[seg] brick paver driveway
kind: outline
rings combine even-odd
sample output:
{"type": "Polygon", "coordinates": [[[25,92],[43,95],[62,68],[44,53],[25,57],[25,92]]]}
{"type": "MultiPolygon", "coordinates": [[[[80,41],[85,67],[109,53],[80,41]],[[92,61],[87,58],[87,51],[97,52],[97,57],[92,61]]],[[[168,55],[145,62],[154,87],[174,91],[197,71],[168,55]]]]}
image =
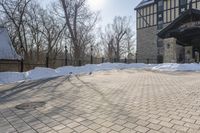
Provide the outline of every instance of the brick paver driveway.
{"type": "Polygon", "coordinates": [[[146,71],[126,70],[114,70],[116,71],[101,72],[90,75],[72,77],[69,79],[66,77],[35,81],[24,83],[0,86],[1,91],[0,96],[0,133],[15,133],[19,132],[28,133],[36,132],[43,133],[94,133],[133,133],[138,132],[147,133],[145,132],[152,133],[163,132],[168,133],[189,132],[196,133],[200,132],[200,73],[182,73],[166,73],[146,71]],[[15,106],[19,104],[33,101],[42,101],[46,102],[46,106],[37,109],[21,110],[16,109],[15,106]]]}

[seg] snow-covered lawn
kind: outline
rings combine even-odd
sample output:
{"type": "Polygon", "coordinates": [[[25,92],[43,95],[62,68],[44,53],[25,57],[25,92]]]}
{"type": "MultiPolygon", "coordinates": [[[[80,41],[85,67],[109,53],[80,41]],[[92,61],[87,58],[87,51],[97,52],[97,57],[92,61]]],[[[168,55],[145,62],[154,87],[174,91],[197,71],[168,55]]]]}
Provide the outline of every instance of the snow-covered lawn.
{"type": "Polygon", "coordinates": [[[27,72],[19,73],[21,72],[1,72],[0,75],[0,84],[3,84],[17,82],[31,80],[35,80],[49,78],[63,76],[73,74],[73,75],[80,74],[86,74],[92,72],[100,71],[104,71],[116,69],[140,69],[162,71],[189,71],[200,72],[200,64],[144,64],[140,63],[136,64],[132,64],[114,63],[103,63],[105,64],[91,65],[87,65],[79,67],[68,66],[64,67],[56,68],[58,69],[44,68],[38,67],[34,69],[27,72]]]}

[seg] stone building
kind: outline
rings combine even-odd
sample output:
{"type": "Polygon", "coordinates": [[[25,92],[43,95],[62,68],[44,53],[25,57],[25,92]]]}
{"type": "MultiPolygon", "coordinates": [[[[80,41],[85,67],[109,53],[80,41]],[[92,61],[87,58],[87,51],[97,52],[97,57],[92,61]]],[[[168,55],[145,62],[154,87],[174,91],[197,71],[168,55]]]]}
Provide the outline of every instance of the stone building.
{"type": "Polygon", "coordinates": [[[135,8],[137,16],[137,61],[147,63],[147,62],[152,63],[170,63],[175,62],[179,63],[192,62],[199,62],[200,42],[200,0],[144,0],[135,8]]]}

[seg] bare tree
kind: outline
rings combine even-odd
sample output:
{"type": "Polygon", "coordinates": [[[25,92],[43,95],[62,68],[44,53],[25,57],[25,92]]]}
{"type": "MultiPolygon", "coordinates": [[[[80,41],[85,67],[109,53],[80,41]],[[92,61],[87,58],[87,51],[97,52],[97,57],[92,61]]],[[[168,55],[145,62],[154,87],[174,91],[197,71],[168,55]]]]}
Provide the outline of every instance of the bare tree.
{"type": "Polygon", "coordinates": [[[124,47],[123,52],[122,52],[125,57],[127,57],[127,59],[132,59],[134,55],[135,51],[135,41],[136,41],[134,37],[135,37],[135,33],[130,29],[130,26],[127,30],[127,35],[126,33],[123,43],[124,41],[124,47]]]}
{"type": "Polygon", "coordinates": [[[86,48],[88,44],[91,44],[93,38],[91,33],[93,30],[97,21],[98,15],[95,13],[91,12],[86,4],[86,0],[60,0],[61,5],[63,9],[64,14],[68,30],[70,39],[71,39],[73,52],[73,56],[75,60],[75,65],[78,65],[78,61],[84,58],[86,48]]]}
{"type": "MultiPolygon", "coordinates": [[[[45,39],[47,47],[46,56],[47,64],[48,66],[49,55],[52,55],[53,49],[54,47],[58,50],[57,44],[58,45],[60,40],[59,39],[63,37],[63,33],[66,27],[66,24],[64,24],[57,22],[56,18],[51,14],[48,12],[43,10],[39,15],[40,15],[42,23],[43,29],[39,31],[43,34],[43,35],[45,39]]],[[[56,57],[58,51],[55,51],[55,48],[54,51],[56,57]]]]}
{"type": "Polygon", "coordinates": [[[31,4],[28,9],[29,9],[27,15],[28,20],[27,23],[27,29],[29,29],[29,39],[30,51],[29,49],[30,58],[31,60],[36,62],[37,63],[42,63],[44,60],[44,58],[42,58],[43,54],[44,47],[43,45],[45,41],[44,40],[43,34],[41,32],[43,25],[42,26],[41,16],[40,18],[39,14],[44,11],[43,10],[38,3],[31,3],[31,4]]]}
{"type": "Polygon", "coordinates": [[[128,25],[127,20],[127,18],[125,17],[115,17],[114,20],[112,27],[113,25],[113,29],[115,40],[115,44],[116,52],[115,50],[117,62],[118,61],[120,60],[120,52],[121,52],[120,48],[120,44],[122,40],[127,32],[128,25]]]}
{"type": "Polygon", "coordinates": [[[113,59],[115,55],[114,40],[114,35],[110,32],[112,31],[111,26],[109,23],[105,28],[105,31],[103,32],[101,32],[101,42],[103,45],[105,49],[103,50],[105,50],[105,54],[107,58],[108,58],[110,62],[112,62],[112,58],[113,59]]]}
{"type": "Polygon", "coordinates": [[[117,62],[118,61],[120,60],[121,56],[129,54],[132,52],[133,45],[134,35],[131,29],[130,22],[130,18],[126,17],[122,17],[118,16],[119,17],[115,17],[112,24],[108,24],[105,29],[101,36],[103,44],[106,44],[106,53],[109,58],[115,58],[117,62]]]}
{"type": "Polygon", "coordinates": [[[25,34],[25,26],[26,20],[25,22],[25,17],[24,17],[27,11],[28,4],[29,4],[31,0],[1,0],[0,2],[1,10],[2,8],[1,12],[5,15],[5,17],[7,20],[7,22],[11,22],[15,30],[16,35],[13,40],[17,41],[16,44],[20,44],[16,46],[18,47],[16,48],[23,49],[23,52],[25,52],[25,55],[28,55],[28,49],[27,40],[25,34]]]}

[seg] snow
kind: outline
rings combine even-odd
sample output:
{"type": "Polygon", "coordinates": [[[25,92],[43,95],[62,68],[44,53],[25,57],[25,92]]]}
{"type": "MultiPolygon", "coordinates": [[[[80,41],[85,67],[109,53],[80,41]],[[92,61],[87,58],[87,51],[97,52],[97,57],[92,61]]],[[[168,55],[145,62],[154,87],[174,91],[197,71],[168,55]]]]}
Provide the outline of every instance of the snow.
{"type": "Polygon", "coordinates": [[[1,39],[0,44],[0,59],[9,60],[21,60],[21,58],[16,52],[11,42],[10,38],[8,34],[8,32],[6,28],[0,28],[0,41],[1,39]]]}
{"type": "Polygon", "coordinates": [[[24,73],[14,72],[1,72],[0,75],[0,84],[4,84],[9,83],[21,81],[25,80],[25,78],[24,73]]]}
{"type": "Polygon", "coordinates": [[[160,64],[153,67],[152,66],[152,70],[163,71],[187,71],[200,72],[200,64],[172,64],[174,63],[170,64],[171,63],[167,64],[160,64]]]}
{"type": "Polygon", "coordinates": [[[115,63],[102,63],[104,64],[92,65],[92,64],[79,67],[75,67],[71,66],[62,67],[55,69],[39,67],[36,68],[27,72],[19,73],[21,72],[1,72],[0,75],[0,84],[5,84],[9,83],[25,81],[32,80],[36,80],[49,78],[63,76],[68,75],[87,74],[92,72],[105,71],[111,70],[128,69],[134,69],[141,70],[146,69],[144,70],[163,71],[172,71],[170,72],[179,71],[185,71],[200,72],[200,64],[178,64],[174,63],[170,64],[145,64],[141,63],[135,64],[136,63],[131,64],[115,63]]]}
{"type": "Polygon", "coordinates": [[[57,77],[59,76],[54,69],[48,68],[36,67],[36,68],[25,73],[25,76],[27,80],[35,80],[48,78],[57,77]]]}

